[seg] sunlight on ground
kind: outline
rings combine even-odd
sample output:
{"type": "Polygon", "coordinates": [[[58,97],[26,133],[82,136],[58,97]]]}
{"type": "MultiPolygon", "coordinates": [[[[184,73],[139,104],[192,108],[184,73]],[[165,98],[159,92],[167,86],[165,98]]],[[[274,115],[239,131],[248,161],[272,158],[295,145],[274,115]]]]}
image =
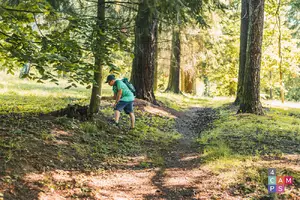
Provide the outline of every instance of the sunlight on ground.
{"type": "Polygon", "coordinates": [[[190,154],[184,156],[184,157],[179,160],[181,161],[188,161],[198,159],[200,156],[197,152],[196,156],[194,152],[193,154],[188,155],[190,154]]]}
{"type": "Polygon", "coordinates": [[[165,111],[158,108],[156,108],[151,106],[147,106],[143,108],[145,109],[144,110],[149,113],[156,115],[162,116],[164,117],[177,118],[177,117],[173,115],[168,112],[165,111]]]}
{"type": "Polygon", "coordinates": [[[66,79],[60,79],[59,82],[59,86],[52,82],[46,81],[44,82],[46,83],[37,83],[36,81],[27,79],[21,79],[17,76],[15,75],[7,74],[4,72],[0,72],[0,93],[4,94],[8,92],[23,96],[28,96],[32,95],[39,96],[52,96],[63,97],[70,96],[83,97],[88,93],[88,89],[87,91],[84,86],[80,86],[79,84],[77,88],[73,88],[66,90],[65,88],[70,85],[66,79]]]}
{"type": "MultiPolygon", "coordinates": [[[[40,174],[34,173],[28,173],[23,179],[27,186],[32,189],[39,189],[38,198],[42,200],[49,199],[82,198],[107,199],[143,199],[147,198],[158,199],[164,199],[164,195],[178,192],[183,195],[192,193],[192,196],[198,199],[210,199],[214,198],[221,199],[241,199],[238,187],[239,183],[245,179],[249,179],[245,187],[253,187],[254,181],[262,174],[255,170],[263,169],[264,172],[269,168],[278,168],[276,169],[291,168],[299,172],[300,168],[298,164],[299,156],[294,155],[285,157],[279,160],[274,160],[270,161],[266,160],[246,160],[246,162],[242,162],[232,159],[216,171],[212,170],[212,165],[220,165],[220,161],[213,162],[207,165],[191,168],[166,168],[163,172],[162,179],[156,179],[159,172],[158,168],[147,169],[104,171],[83,173],[78,171],[57,170],[45,172],[40,174]],[[229,165],[231,161],[233,165],[229,165]]],[[[285,193],[293,196],[298,189],[293,186],[288,186],[285,193]]],[[[191,159],[182,156],[181,160],[191,159]]],[[[257,194],[248,193],[253,196],[257,194]]]]}
{"type": "Polygon", "coordinates": [[[112,173],[105,173],[102,175],[96,175],[70,171],[57,170],[41,174],[43,175],[32,173],[28,174],[24,177],[24,181],[32,187],[38,182],[43,182],[44,183],[43,191],[38,194],[39,199],[63,199],[67,197],[80,198],[92,197],[96,199],[129,199],[134,197],[136,199],[143,199],[143,197],[149,194],[155,194],[156,190],[158,189],[151,181],[155,174],[155,169],[149,170],[137,170],[133,171],[119,170],[112,173]]]}
{"type": "Polygon", "coordinates": [[[279,100],[264,100],[262,101],[263,105],[263,106],[267,107],[280,108],[296,108],[300,109],[300,102],[285,102],[283,103],[279,100]]]}

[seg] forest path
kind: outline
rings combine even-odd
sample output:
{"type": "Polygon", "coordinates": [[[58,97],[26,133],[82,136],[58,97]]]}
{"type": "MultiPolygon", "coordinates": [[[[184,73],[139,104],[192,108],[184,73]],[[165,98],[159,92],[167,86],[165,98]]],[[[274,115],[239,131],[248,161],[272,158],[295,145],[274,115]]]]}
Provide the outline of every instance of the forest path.
{"type": "Polygon", "coordinates": [[[139,159],[134,159],[123,169],[117,169],[98,177],[94,177],[94,181],[90,179],[90,183],[94,183],[94,187],[99,189],[98,198],[101,199],[163,199],[209,199],[214,198],[231,199],[226,192],[222,192],[221,185],[218,180],[213,178],[214,174],[209,170],[201,166],[201,154],[198,146],[195,140],[201,132],[211,127],[212,123],[217,117],[216,111],[212,108],[192,107],[182,112],[178,113],[175,126],[178,132],[183,136],[169,151],[161,151],[161,156],[163,159],[163,164],[161,167],[140,169],[134,167],[135,163],[139,163],[139,159]]]}
{"type": "MultiPolygon", "coordinates": [[[[171,151],[164,155],[165,166],[159,169],[151,181],[159,188],[158,193],[161,193],[160,197],[150,196],[150,199],[199,199],[201,190],[198,186],[209,177],[209,172],[206,172],[198,167],[201,163],[201,159],[199,151],[199,147],[195,141],[201,132],[212,126],[212,122],[217,118],[217,113],[211,108],[193,107],[181,113],[176,120],[176,129],[182,136],[178,143],[173,147],[171,151]]],[[[202,194],[204,200],[207,196],[202,194]]]]}

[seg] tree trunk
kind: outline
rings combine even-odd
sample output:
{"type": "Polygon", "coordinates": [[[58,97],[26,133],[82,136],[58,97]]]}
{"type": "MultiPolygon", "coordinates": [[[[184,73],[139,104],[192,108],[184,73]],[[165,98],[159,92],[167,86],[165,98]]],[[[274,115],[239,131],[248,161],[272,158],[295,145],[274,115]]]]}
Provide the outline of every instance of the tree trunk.
{"type": "Polygon", "coordinates": [[[155,62],[154,77],[154,83],[153,90],[156,91],[157,91],[158,83],[158,53],[159,55],[158,48],[158,28],[156,29],[155,42],[155,62]]]}
{"type": "Polygon", "coordinates": [[[239,112],[248,113],[263,114],[262,107],[260,100],[260,77],[261,55],[262,42],[263,34],[264,12],[264,0],[250,0],[249,7],[249,24],[248,35],[247,48],[246,65],[244,75],[243,93],[242,98],[242,102],[240,106],[239,112]]]}
{"type": "Polygon", "coordinates": [[[180,85],[181,91],[185,92],[185,74],[183,69],[181,67],[180,72],[180,85]]]}
{"type": "Polygon", "coordinates": [[[173,30],[171,56],[170,69],[169,80],[167,90],[168,91],[176,93],[180,93],[180,31],[179,27],[175,27],[173,30]]]}
{"type": "Polygon", "coordinates": [[[181,91],[187,93],[191,94],[195,94],[196,92],[196,81],[195,72],[191,67],[190,69],[182,71],[181,76],[181,83],[182,81],[181,87],[181,91]]]}
{"type": "Polygon", "coordinates": [[[281,36],[282,38],[281,29],[281,24],[280,11],[281,1],[279,0],[278,3],[277,13],[275,14],[277,14],[278,26],[278,34],[279,32],[278,39],[278,48],[279,64],[280,81],[280,95],[282,103],[284,103],[284,92],[283,79],[282,62],[283,61],[281,47],[281,36]]]}
{"type": "Polygon", "coordinates": [[[240,36],[240,45],[239,64],[238,84],[237,90],[237,94],[236,99],[234,103],[236,105],[240,104],[243,91],[244,74],[245,68],[246,59],[247,41],[248,30],[249,20],[249,5],[248,0],[242,0],[241,17],[240,36]]]}
{"type": "Polygon", "coordinates": [[[92,92],[89,109],[90,114],[97,113],[99,110],[101,97],[102,81],[102,68],[103,62],[101,59],[101,52],[103,52],[104,39],[102,34],[101,36],[101,32],[104,32],[105,18],[105,0],[98,0],[97,19],[97,28],[99,28],[95,31],[97,32],[93,51],[95,59],[94,74],[94,81],[93,85],[92,92]]]}
{"type": "Polygon", "coordinates": [[[142,99],[146,100],[150,102],[156,103],[156,102],[153,90],[154,80],[155,58],[155,46],[157,26],[157,21],[156,14],[153,8],[149,7],[152,5],[155,5],[156,0],[140,0],[138,11],[136,18],[135,37],[135,47],[134,52],[135,56],[133,62],[131,78],[131,83],[135,86],[136,90],[136,97],[142,99]]]}

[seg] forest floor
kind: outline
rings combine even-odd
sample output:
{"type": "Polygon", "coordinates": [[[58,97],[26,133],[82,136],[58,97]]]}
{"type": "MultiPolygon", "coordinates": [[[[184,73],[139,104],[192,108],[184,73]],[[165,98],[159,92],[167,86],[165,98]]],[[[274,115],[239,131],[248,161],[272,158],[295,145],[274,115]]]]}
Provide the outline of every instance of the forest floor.
{"type": "Polygon", "coordinates": [[[136,130],[129,130],[129,117],[122,115],[120,128],[109,123],[113,113],[110,101],[103,101],[101,112],[93,120],[85,121],[45,114],[64,107],[68,104],[78,103],[83,105],[87,103],[88,95],[84,89],[79,88],[66,91],[52,85],[37,85],[24,81],[13,82],[9,79],[0,82],[0,199],[17,200],[41,199],[45,200],[64,199],[226,199],[299,199],[300,193],[300,110],[296,108],[272,108],[264,108],[265,116],[258,116],[247,114],[236,115],[237,107],[230,103],[231,99],[202,99],[169,94],[156,94],[162,106],[158,107],[137,99],[135,111],[137,117],[136,130]],[[285,187],[285,192],[281,194],[269,194],[267,187],[268,179],[267,174],[268,168],[276,168],[278,175],[294,176],[294,183],[285,187]]]}

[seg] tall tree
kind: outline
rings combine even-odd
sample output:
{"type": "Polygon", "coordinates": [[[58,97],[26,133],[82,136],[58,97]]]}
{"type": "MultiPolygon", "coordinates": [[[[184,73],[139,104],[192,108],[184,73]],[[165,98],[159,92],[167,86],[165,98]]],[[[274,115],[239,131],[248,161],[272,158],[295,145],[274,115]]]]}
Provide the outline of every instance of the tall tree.
{"type": "Polygon", "coordinates": [[[180,93],[180,49],[181,49],[180,44],[180,26],[176,26],[173,28],[172,35],[172,43],[171,50],[170,69],[169,80],[167,90],[168,91],[176,93],[180,93]]]}
{"type": "Polygon", "coordinates": [[[249,21],[249,5],[248,0],[242,0],[241,11],[241,16],[240,35],[240,45],[239,64],[239,70],[238,79],[237,94],[236,99],[234,103],[234,104],[238,105],[241,101],[243,90],[244,76],[246,60],[247,40],[248,31],[249,21]]]}
{"type": "Polygon", "coordinates": [[[242,103],[241,101],[239,112],[248,113],[263,114],[262,107],[260,100],[260,78],[261,56],[262,40],[263,36],[264,14],[264,0],[249,0],[249,20],[248,35],[247,48],[246,63],[245,67],[243,88],[242,103]]]}
{"type": "Polygon", "coordinates": [[[282,65],[283,59],[281,45],[282,36],[281,27],[281,15],[280,17],[281,2],[282,1],[278,0],[278,5],[276,13],[277,17],[278,33],[278,51],[279,61],[278,66],[279,66],[280,84],[280,95],[282,103],[284,103],[284,93],[283,78],[283,74],[282,65]]]}
{"type": "Polygon", "coordinates": [[[159,52],[158,45],[158,27],[156,30],[155,40],[156,38],[155,45],[155,62],[154,77],[154,85],[153,87],[154,91],[157,91],[158,83],[158,56],[159,52]]]}
{"type": "Polygon", "coordinates": [[[136,86],[137,92],[137,97],[156,103],[153,91],[155,54],[155,48],[156,34],[158,19],[162,22],[166,22],[170,25],[177,24],[179,17],[182,22],[186,22],[193,18],[200,24],[205,24],[205,23],[201,14],[202,1],[198,0],[189,1],[175,0],[163,0],[159,1],[155,0],[139,0],[138,12],[136,18],[135,41],[135,48],[134,52],[135,56],[133,62],[131,81],[136,86]]]}
{"type": "Polygon", "coordinates": [[[91,114],[94,113],[98,112],[100,105],[101,92],[102,80],[102,74],[103,62],[102,57],[101,55],[104,49],[103,47],[105,43],[104,44],[104,40],[105,22],[105,0],[98,0],[97,11],[97,20],[96,25],[97,23],[96,30],[96,37],[94,47],[94,52],[93,50],[95,60],[94,73],[94,80],[91,97],[90,102],[89,110],[91,114]]]}
{"type": "Polygon", "coordinates": [[[156,0],[140,0],[138,8],[138,12],[136,17],[135,36],[134,58],[132,68],[131,81],[136,88],[136,98],[144,99],[150,102],[156,103],[156,102],[153,90],[154,80],[155,58],[155,43],[157,35],[158,21],[155,7],[156,3],[156,0]]]}

